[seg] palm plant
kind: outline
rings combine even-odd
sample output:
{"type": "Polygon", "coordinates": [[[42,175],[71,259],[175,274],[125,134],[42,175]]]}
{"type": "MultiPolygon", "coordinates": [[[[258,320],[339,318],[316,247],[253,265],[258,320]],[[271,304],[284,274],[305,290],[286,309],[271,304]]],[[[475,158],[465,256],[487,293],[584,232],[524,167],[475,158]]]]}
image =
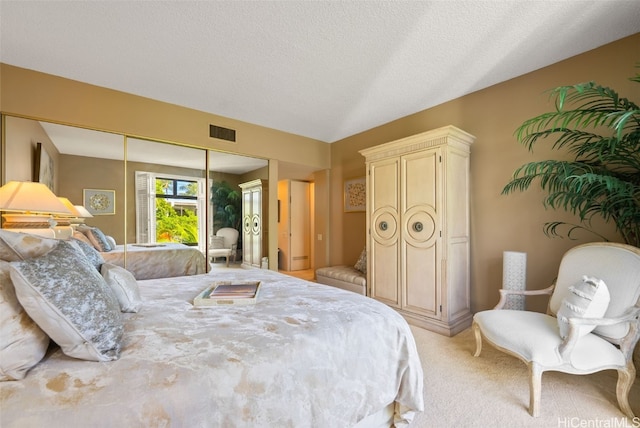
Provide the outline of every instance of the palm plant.
{"type": "MultiPolygon", "coordinates": [[[[640,108],[634,103],[620,96],[612,89],[590,82],[571,86],[564,86],[553,89],[550,96],[555,100],[556,110],[525,121],[515,132],[517,140],[531,151],[538,140],[554,137],[553,149],[566,149],[572,155],[573,160],[546,160],[528,163],[516,169],[511,180],[503,189],[502,194],[527,190],[535,180],[547,194],[544,200],[545,207],[565,210],[578,216],[580,224],[573,224],[559,221],[546,223],[543,230],[547,236],[566,236],[571,239],[574,231],[582,229],[595,233],[590,227],[592,218],[598,216],[607,221],[612,221],[626,243],[640,247],[640,108]]],[[[640,72],[631,81],[640,83],[640,72]]]]}
{"type": "Polygon", "coordinates": [[[213,207],[213,222],[214,230],[224,227],[230,227],[240,231],[242,223],[242,196],[237,187],[233,187],[225,181],[213,181],[211,188],[211,203],[213,207]]]}

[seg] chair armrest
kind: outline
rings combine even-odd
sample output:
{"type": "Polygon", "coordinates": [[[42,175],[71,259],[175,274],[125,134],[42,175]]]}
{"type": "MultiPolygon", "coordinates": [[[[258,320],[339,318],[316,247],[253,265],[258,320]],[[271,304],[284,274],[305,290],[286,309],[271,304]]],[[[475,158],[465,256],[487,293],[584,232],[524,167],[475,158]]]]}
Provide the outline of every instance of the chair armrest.
{"type": "Polygon", "coordinates": [[[546,288],[539,290],[519,290],[499,289],[500,299],[498,303],[494,308],[495,310],[499,309],[503,309],[509,295],[522,295],[526,296],[545,295],[551,295],[556,285],[554,284],[546,288]]]}
{"type": "MultiPolygon", "coordinates": [[[[640,318],[640,307],[636,306],[630,308],[621,315],[617,317],[605,318],[588,318],[572,317],[568,319],[569,329],[568,334],[559,347],[558,350],[564,361],[568,361],[570,355],[579,338],[579,327],[584,325],[593,326],[609,326],[627,322],[636,321],[632,326],[631,331],[633,337],[637,334],[637,325],[640,318]]],[[[621,340],[625,343],[625,337],[621,340]]]]}
{"type": "Polygon", "coordinates": [[[571,330],[575,325],[577,329],[577,327],[583,325],[604,326],[608,326],[630,321],[640,318],[640,307],[634,307],[636,306],[630,308],[621,315],[617,317],[607,318],[587,318],[573,317],[568,319],[570,328],[571,330]]]}

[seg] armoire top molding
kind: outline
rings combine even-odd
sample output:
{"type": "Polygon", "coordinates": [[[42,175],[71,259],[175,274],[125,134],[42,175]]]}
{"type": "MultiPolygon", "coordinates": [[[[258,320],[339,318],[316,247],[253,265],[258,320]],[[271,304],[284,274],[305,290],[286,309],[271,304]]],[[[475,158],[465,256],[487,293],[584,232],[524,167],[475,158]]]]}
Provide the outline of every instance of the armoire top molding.
{"type": "Polygon", "coordinates": [[[439,146],[445,144],[466,152],[470,152],[470,147],[476,138],[475,136],[452,125],[448,125],[443,127],[424,132],[358,151],[369,160],[374,160],[380,157],[386,157],[400,155],[423,149],[439,146]]]}

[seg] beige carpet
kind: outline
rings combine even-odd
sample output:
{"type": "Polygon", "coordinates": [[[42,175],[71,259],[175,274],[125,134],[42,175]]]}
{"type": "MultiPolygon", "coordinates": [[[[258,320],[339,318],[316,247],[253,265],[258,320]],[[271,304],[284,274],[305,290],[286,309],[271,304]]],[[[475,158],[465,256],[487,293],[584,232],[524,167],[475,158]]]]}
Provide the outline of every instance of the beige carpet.
{"type": "Polygon", "coordinates": [[[451,338],[412,326],[424,370],[425,412],[418,415],[411,428],[476,427],[555,427],[562,428],[595,427],[640,427],[640,378],[635,381],[630,397],[631,406],[637,416],[634,421],[624,417],[617,405],[615,393],[617,372],[611,370],[589,375],[580,376],[554,372],[545,372],[542,377],[541,416],[535,419],[528,414],[529,393],[528,372],[524,363],[493,348],[484,342],[480,357],[472,357],[475,350],[475,340],[472,330],[468,329],[451,338]]]}

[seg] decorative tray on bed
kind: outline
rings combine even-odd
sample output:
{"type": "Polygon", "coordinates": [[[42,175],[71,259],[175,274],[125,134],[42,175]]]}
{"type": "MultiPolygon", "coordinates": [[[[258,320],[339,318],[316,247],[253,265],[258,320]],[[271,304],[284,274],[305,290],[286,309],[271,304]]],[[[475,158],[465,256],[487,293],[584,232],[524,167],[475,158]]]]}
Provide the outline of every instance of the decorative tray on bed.
{"type": "Polygon", "coordinates": [[[254,304],[257,300],[260,291],[261,281],[222,281],[215,282],[203,290],[194,300],[194,306],[240,305],[249,304],[254,304]]]}

